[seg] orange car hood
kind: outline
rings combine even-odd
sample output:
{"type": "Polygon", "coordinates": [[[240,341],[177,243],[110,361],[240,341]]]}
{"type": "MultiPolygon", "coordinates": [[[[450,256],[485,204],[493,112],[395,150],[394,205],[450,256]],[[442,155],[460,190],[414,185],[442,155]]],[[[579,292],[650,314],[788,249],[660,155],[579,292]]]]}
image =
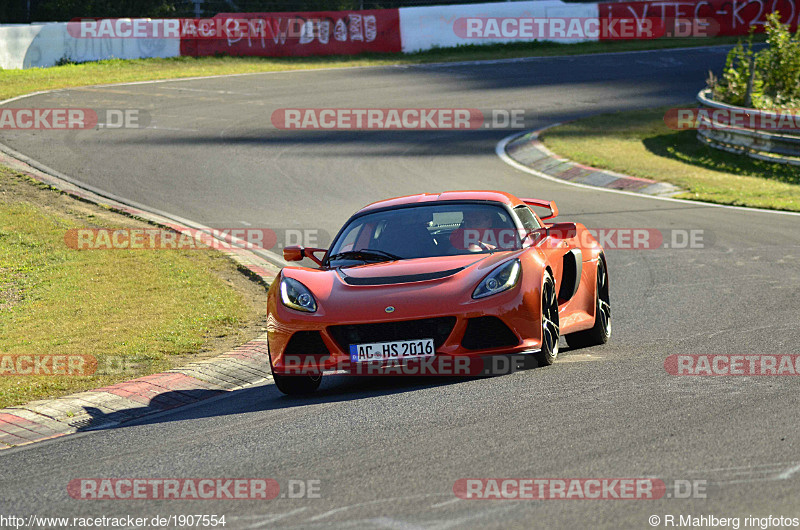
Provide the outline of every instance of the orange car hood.
{"type": "MultiPolygon", "coordinates": [[[[363,279],[394,278],[436,276],[440,274],[448,273],[453,274],[484,260],[490,255],[464,255],[433,258],[424,258],[408,260],[386,262],[340,268],[340,274],[350,278],[363,279]]],[[[406,282],[408,280],[400,280],[406,282]]]]}
{"type": "Polygon", "coordinates": [[[335,318],[338,323],[366,321],[397,320],[452,313],[455,309],[453,304],[466,306],[481,302],[472,299],[471,295],[478,283],[498,265],[519,255],[522,251],[504,251],[491,254],[478,254],[404,260],[332,269],[315,269],[296,267],[285,267],[281,274],[300,281],[310,289],[318,302],[318,310],[312,315],[297,316],[304,319],[335,318]],[[384,311],[389,306],[397,309],[390,314],[384,311]]]}

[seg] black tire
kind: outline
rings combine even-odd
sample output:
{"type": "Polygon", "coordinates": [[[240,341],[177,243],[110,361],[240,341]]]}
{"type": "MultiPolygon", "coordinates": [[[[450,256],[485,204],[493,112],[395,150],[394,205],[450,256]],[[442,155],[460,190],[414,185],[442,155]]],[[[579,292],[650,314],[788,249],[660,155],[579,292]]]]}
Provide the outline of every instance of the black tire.
{"type": "Polygon", "coordinates": [[[276,374],[272,362],[271,356],[268,350],[268,356],[270,367],[274,382],[279,391],[287,395],[305,395],[310,394],[317,390],[321,383],[322,378],[322,374],[302,375],[294,375],[276,374]]]}
{"type": "Polygon", "coordinates": [[[559,348],[559,322],[557,294],[554,281],[550,272],[545,272],[545,275],[542,288],[542,304],[541,308],[542,318],[542,345],[540,351],[535,354],[535,358],[540,366],[548,366],[553,364],[558,356],[559,348]]]}
{"type": "Polygon", "coordinates": [[[273,373],[273,379],[278,390],[287,395],[305,395],[310,394],[317,390],[321,383],[322,378],[322,374],[312,375],[283,375],[273,373]]]}
{"type": "Polygon", "coordinates": [[[611,336],[611,311],[609,295],[609,284],[605,261],[602,255],[598,260],[597,270],[595,320],[594,326],[590,329],[565,335],[566,340],[571,349],[575,349],[599,345],[607,343],[611,336]]]}

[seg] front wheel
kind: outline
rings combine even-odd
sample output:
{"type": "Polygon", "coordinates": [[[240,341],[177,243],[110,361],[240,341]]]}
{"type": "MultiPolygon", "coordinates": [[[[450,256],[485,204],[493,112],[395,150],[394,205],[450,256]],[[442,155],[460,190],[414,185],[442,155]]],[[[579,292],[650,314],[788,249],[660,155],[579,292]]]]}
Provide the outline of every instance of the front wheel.
{"type": "Polygon", "coordinates": [[[322,374],[296,375],[276,374],[272,361],[271,355],[268,351],[268,356],[270,368],[274,382],[279,391],[287,395],[301,395],[310,394],[317,390],[321,383],[322,378],[322,374]]]}
{"type": "Polygon", "coordinates": [[[608,341],[611,336],[611,314],[609,292],[609,283],[605,263],[602,257],[598,258],[597,273],[597,280],[595,308],[595,321],[594,325],[591,329],[566,335],[565,338],[569,346],[574,349],[604,344],[608,341]]]}
{"type": "Polygon", "coordinates": [[[278,390],[287,395],[301,395],[310,394],[317,390],[321,383],[322,378],[322,374],[310,375],[283,375],[273,373],[273,379],[278,390]]]}
{"type": "Polygon", "coordinates": [[[542,288],[542,302],[541,309],[542,331],[542,344],[539,352],[535,356],[540,366],[545,366],[552,365],[555,361],[558,355],[559,349],[559,321],[558,304],[555,283],[550,273],[545,273],[545,276],[542,288]]]}

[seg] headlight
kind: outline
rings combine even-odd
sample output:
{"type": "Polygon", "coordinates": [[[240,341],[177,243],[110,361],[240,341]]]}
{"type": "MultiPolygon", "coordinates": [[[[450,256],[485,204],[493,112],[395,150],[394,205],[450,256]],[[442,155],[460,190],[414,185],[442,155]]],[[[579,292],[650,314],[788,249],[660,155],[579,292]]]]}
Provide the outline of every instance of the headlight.
{"type": "Polygon", "coordinates": [[[481,281],[473,293],[472,297],[476,299],[485,297],[505,291],[516,285],[520,276],[521,264],[518,258],[498,267],[481,281]]]}
{"type": "Polygon", "coordinates": [[[304,285],[298,281],[293,279],[284,277],[281,281],[280,288],[281,299],[283,304],[288,307],[297,310],[307,312],[315,312],[317,308],[315,299],[309,289],[304,285]]]}

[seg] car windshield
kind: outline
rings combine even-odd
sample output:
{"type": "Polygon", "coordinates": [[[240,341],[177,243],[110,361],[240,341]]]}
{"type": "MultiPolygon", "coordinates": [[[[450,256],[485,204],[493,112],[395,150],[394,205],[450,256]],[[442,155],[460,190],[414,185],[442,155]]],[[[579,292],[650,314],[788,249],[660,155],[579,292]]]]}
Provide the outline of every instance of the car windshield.
{"type": "Polygon", "coordinates": [[[348,223],[332,246],[328,256],[329,265],[336,266],[358,263],[493,252],[500,250],[511,250],[520,248],[521,242],[517,228],[509,212],[499,205],[480,203],[437,204],[378,211],[357,217],[348,223]]]}

